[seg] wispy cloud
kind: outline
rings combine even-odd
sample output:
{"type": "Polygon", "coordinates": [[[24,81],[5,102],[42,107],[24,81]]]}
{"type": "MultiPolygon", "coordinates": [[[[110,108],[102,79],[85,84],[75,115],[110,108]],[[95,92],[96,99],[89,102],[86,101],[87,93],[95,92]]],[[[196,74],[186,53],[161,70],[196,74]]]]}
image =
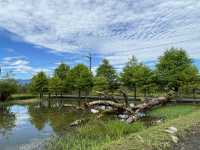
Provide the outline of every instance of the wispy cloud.
{"type": "Polygon", "coordinates": [[[15,74],[15,73],[28,74],[33,75],[37,73],[38,72],[43,71],[50,75],[51,74],[51,70],[46,68],[34,67],[31,66],[30,63],[26,57],[20,56],[18,57],[7,57],[3,58],[3,59],[0,63],[2,66],[4,70],[9,71],[10,71],[15,74]]]}
{"type": "Polygon", "coordinates": [[[111,59],[112,63],[115,64],[116,62],[120,64],[126,62],[131,55],[136,55],[140,61],[148,61],[157,59],[159,55],[161,55],[165,49],[173,46],[186,48],[192,58],[200,58],[200,44],[199,40],[200,22],[200,1],[196,0],[170,0],[166,1],[160,0],[125,0],[121,1],[117,0],[50,0],[0,0],[0,27],[4,28],[14,33],[26,41],[42,47],[46,47],[54,50],[54,52],[80,52],[91,51],[98,53],[111,59]]]}

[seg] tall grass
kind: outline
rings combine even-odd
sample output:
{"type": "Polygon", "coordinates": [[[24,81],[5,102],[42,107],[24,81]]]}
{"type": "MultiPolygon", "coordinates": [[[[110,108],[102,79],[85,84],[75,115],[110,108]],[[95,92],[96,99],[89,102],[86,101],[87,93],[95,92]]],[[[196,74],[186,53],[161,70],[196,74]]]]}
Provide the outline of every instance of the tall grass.
{"type": "MultiPolygon", "coordinates": [[[[64,136],[60,137],[56,136],[52,138],[47,142],[46,147],[49,150],[97,150],[101,149],[103,145],[112,143],[113,141],[118,140],[125,137],[130,134],[142,131],[146,128],[144,122],[139,121],[132,124],[128,124],[120,121],[112,119],[108,120],[104,120],[90,119],[92,120],[85,125],[75,129],[72,131],[64,134],[64,136]]],[[[158,117],[164,117],[166,122],[167,122],[174,119],[175,118],[182,117],[193,112],[198,110],[200,107],[195,105],[168,105],[164,107],[159,107],[149,112],[148,115],[158,117]]]]}
{"type": "Polygon", "coordinates": [[[47,145],[46,144],[47,149],[54,150],[86,150],[90,149],[94,150],[100,148],[102,144],[109,143],[112,141],[131,133],[137,132],[142,130],[144,127],[142,122],[138,122],[134,124],[129,124],[115,120],[103,121],[98,120],[94,120],[92,121],[91,121],[87,124],[81,127],[76,129],[72,132],[71,133],[67,133],[62,137],[55,137],[51,139],[47,145]]]}

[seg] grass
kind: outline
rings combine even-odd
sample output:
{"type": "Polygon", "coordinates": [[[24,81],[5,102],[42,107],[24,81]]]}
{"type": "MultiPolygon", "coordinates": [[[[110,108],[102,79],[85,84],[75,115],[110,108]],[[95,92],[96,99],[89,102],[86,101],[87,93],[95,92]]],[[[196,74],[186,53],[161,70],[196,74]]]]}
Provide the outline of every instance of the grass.
{"type": "MultiPolygon", "coordinates": [[[[193,119],[184,116],[186,116],[191,114],[195,117],[199,116],[192,113],[197,112],[200,116],[199,106],[191,105],[168,105],[164,107],[157,108],[148,113],[148,115],[161,117],[159,116],[165,117],[165,122],[160,126],[156,126],[146,129],[144,123],[140,121],[136,122],[132,124],[128,124],[117,120],[108,120],[104,121],[95,119],[93,119],[88,123],[74,130],[69,133],[65,133],[65,135],[61,137],[55,137],[51,138],[47,145],[47,149],[52,150],[96,150],[105,149],[112,150],[117,149],[121,150],[122,149],[132,149],[132,146],[136,148],[140,144],[144,146],[143,148],[147,146],[150,147],[150,142],[153,145],[159,146],[159,143],[163,141],[161,140],[165,140],[169,137],[163,131],[167,126],[174,125],[180,126],[181,129],[183,125],[186,128],[184,120],[188,118],[188,122],[193,122],[193,119]],[[146,142],[145,145],[140,142],[142,141],[146,142]],[[136,141],[136,145],[132,144],[136,141]],[[179,120],[173,120],[177,118],[179,120]],[[112,142],[116,140],[118,142],[112,142]],[[117,147],[119,143],[119,148],[117,147]]],[[[169,145],[168,142],[161,146],[169,145]]],[[[138,150],[142,150],[140,145],[138,150]]]]}
{"type": "Polygon", "coordinates": [[[18,104],[23,105],[35,103],[39,102],[39,99],[37,99],[37,96],[30,94],[15,94],[11,96],[7,101],[3,102],[0,101],[0,104],[18,104]]]}
{"type": "Polygon", "coordinates": [[[198,105],[194,105],[190,104],[192,105],[184,104],[171,104],[169,105],[168,105],[164,107],[159,107],[155,109],[151,110],[153,111],[148,112],[148,115],[156,117],[162,117],[166,120],[170,120],[178,117],[183,116],[187,114],[191,113],[199,109],[200,109],[200,106],[198,105]]]}
{"type": "Polygon", "coordinates": [[[9,100],[23,100],[37,98],[37,96],[36,95],[28,94],[14,94],[14,96],[13,94],[9,100]]]}
{"type": "Polygon", "coordinates": [[[75,131],[70,133],[66,133],[66,135],[61,138],[57,137],[55,137],[49,141],[48,146],[47,144],[47,149],[56,150],[81,150],[98,149],[99,146],[106,143],[111,143],[112,141],[117,139],[125,135],[136,132],[140,131],[145,128],[144,127],[142,122],[138,122],[132,125],[128,124],[115,120],[104,121],[96,120],[96,119],[91,121],[86,125],[79,128],[75,129],[75,131]]]}
{"type": "Polygon", "coordinates": [[[178,129],[178,133],[177,133],[179,137],[183,137],[187,132],[189,129],[196,125],[200,122],[200,117],[199,119],[200,114],[200,110],[198,110],[186,115],[178,117],[178,118],[170,120],[169,121],[158,126],[151,127],[147,129],[140,132],[134,133],[128,136],[129,137],[122,138],[117,141],[112,142],[112,144],[106,145],[105,145],[99,149],[106,150],[120,150],[124,149],[129,150],[166,150],[171,148],[172,144],[172,140],[169,134],[163,131],[168,127],[173,126],[177,128],[178,129]]]}

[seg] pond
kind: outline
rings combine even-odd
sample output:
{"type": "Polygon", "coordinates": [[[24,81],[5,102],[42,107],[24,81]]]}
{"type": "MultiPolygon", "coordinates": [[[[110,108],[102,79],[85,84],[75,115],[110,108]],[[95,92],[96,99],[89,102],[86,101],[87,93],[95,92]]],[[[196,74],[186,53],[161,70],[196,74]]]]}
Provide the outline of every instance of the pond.
{"type": "MultiPolygon", "coordinates": [[[[69,134],[70,138],[76,132],[69,127],[70,123],[74,122],[76,120],[93,116],[92,114],[88,114],[88,112],[79,110],[75,110],[71,108],[67,107],[61,107],[60,103],[51,103],[51,108],[48,104],[44,105],[37,104],[21,105],[0,105],[0,150],[14,150],[18,149],[20,150],[35,149],[32,147],[38,147],[37,145],[42,143],[46,140],[52,135],[56,135],[69,134]]],[[[116,116],[114,118],[110,116],[108,118],[104,118],[105,120],[100,119],[100,120],[92,123],[93,127],[98,127],[104,129],[112,127],[111,123],[114,123],[114,129],[118,127],[125,129],[119,132],[123,134],[122,135],[128,132],[137,131],[137,125],[132,127],[127,125],[126,122],[124,125],[116,122],[111,122],[106,125],[108,120],[115,120],[116,116]]],[[[143,125],[145,128],[154,125],[156,120],[160,120],[162,118],[156,117],[147,116],[142,119],[143,125]]],[[[77,104],[77,101],[69,102],[66,103],[73,103],[77,104]]],[[[119,119],[116,121],[120,122],[119,119]]],[[[100,132],[105,133],[101,130],[100,132]]],[[[111,135],[113,134],[111,131],[111,135]]]]}
{"type": "Polygon", "coordinates": [[[68,109],[70,108],[61,107],[63,108],[57,107],[52,108],[48,107],[41,107],[37,104],[38,105],[18,105],[4,106],[0,106],[0,149],[3,150],[11,150],[22,149],[20,148],[24,146],[24,144],[29,144],[33,143],[37,141],[42,141],[48,138],[50,135],[55,134],[59,134],[63,132],[64,130],[66,131],[69,126],[70,123],[85,116],[85,113],[80,111],[73,111],[68,109]]]}

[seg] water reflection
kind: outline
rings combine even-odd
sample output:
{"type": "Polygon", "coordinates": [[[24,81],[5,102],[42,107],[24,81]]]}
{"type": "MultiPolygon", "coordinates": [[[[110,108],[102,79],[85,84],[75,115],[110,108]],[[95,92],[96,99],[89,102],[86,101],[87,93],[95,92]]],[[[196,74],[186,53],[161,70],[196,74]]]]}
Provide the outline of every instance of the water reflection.
{"type": "Polygon", "coordinates": [[[0,134],[3,134],[1,135],[6,136],[7,134],[11,132],[12,128],[16,127],[15,126],[16,117],[14,113],[12,113],[10,108],[12,107],[4,106],[0,106],[0,134]]]}
{"type": "Polygon", "coordinates": [[[50,125],[54,132],[58,134],[62,132],[69,127],[69,124],[73,121],[82,117],[85,116],[85,112],[79,111],[76,110],[76,111],[68,109],[64,107],[60,108],[61,107],[51,107],[35,106],[31,105],[33,106],[28,106],[28,112],[30,116],[30,121],[38,130],[42,130],[47,122],[50,125]]]}
{"type": "Polygon", "coordinates": [[[11,106],[0,106],[0,149],[3,150],[7,149],[12,150],[16,150],[19,145],[27,144],[31,143],[36,140],[40,139],[44,139],[48,137],[53,134],[58,134],[63,133],[63,131],[67,132],[70,131],[69,124],[75,120],[86,116],[86,112],[70,110],[69,108],[62,107],[46,107],[38,105],[30,105],[22,106],[18,105],[15,105],[11,106]]]}

